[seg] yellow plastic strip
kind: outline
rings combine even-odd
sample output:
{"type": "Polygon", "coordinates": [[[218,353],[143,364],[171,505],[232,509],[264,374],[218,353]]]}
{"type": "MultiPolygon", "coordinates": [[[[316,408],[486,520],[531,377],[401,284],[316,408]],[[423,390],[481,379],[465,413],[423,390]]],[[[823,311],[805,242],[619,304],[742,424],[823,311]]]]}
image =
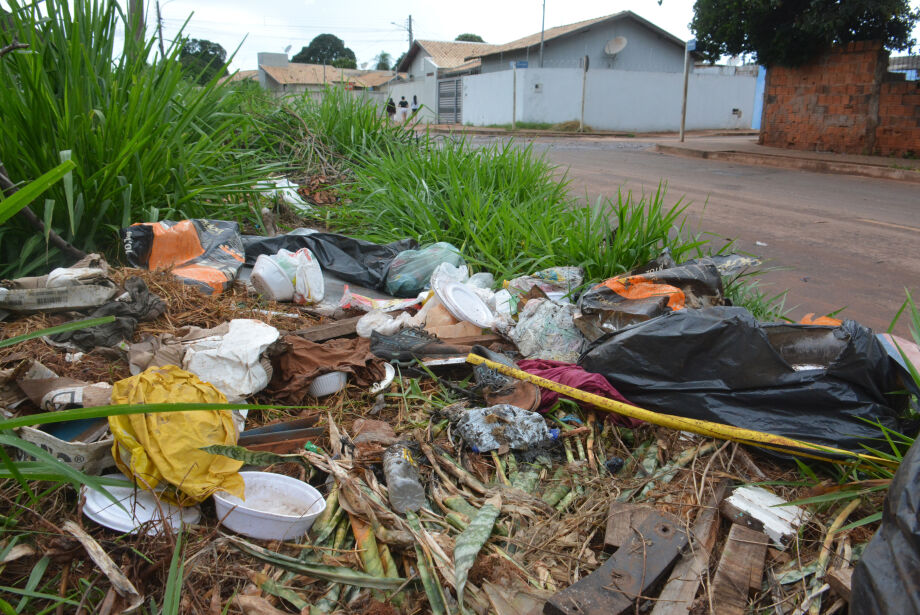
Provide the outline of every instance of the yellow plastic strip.
{"type": "Polygon", "coordinates": [[[611,412],[667,428],[695,433],[703,436],[732,441],[786,453],[792,455],[837,463],[846,463],[859,460],[897,468],[897,463],[883,458],[820,445],[768,433],[707,421],[659,413],[590,393],[537,376],[515,368],[491,361],[471,352],[467,357],[467,362],[474,365],[484,365],[498,372],[592,405],[604,411],[611,412]]]}

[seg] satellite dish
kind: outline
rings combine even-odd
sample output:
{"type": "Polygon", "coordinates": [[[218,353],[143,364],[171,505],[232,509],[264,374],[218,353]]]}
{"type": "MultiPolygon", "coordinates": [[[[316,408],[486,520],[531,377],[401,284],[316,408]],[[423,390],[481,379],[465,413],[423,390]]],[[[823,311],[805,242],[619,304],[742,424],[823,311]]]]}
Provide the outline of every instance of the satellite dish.
{"type": "Polygon", "coordinates": [[[292,46],[293,45],[289,45],[285,47],[284,52],[287,54],[291,50],[292,46]]]}
{"type": "Polygon", "coordinates": [[[604,50],[605,54],[611,57],[615,56],[625,48],[628,42],[626,37],[622,36],[617,36],[606,43],[604,50]]]}

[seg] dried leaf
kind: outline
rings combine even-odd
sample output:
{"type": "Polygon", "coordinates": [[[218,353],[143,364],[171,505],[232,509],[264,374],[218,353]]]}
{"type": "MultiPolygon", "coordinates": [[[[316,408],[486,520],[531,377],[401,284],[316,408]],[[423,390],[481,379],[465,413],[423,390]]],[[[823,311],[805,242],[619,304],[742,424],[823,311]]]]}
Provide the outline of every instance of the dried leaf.
{"type": "Polygon", "coordinates": [[[290,615],[289,612],[280,610],[271,605],[267,600],[258,596],[250,596],[241,594],[237,594],[233,600],[233,604],[241,610],[246,615],[290,615]]]}
{"type": "Polygon", "coordinates": [[[501,510],[501,495],[496,495],[487,499],[467,528],[456,539],[454,553],[454,566],[457,584],[457,599],[462,612],[463,608],[463,592],[466,584],[469,571],[472,567],[479,552],[491,535],[496,520],[501,510]]]}
{"type": "Polygon", "coordinates": [[[90,557],[102,571],[111,583],[116,592],[128,601],[129,605],[124,612],[131,612],[143,604],[143,597],[121,570],[94,539],[74,522],[69,520],[64,522],[63,529],[76,538],[86,550],[90,557]]]}

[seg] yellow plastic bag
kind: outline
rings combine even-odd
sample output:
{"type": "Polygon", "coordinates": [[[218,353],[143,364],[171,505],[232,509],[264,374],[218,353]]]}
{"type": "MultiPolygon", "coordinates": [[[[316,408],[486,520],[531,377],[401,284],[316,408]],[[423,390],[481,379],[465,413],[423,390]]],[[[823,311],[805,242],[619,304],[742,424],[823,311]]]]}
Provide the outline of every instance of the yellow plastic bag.
{"type": "MultiPolygon", "coordinates": [[[[112,453],[118,467],[126,476],[133,476],[139,486],[153,488],[164,481],[176,488],[164,492],[165,497],[183,504],[202,501],[216,491],[223,490],[242,498],[244,493],[244,482],[238,471],[243,464],[227,457],[205,453],[198,449],[214,444],[235,445],[239,437],[230,410],[218,410],[121,415],[109,417],[109,425],[115,439],[112,453]]],[[[115,382],[112,394],[112,404],[148,404],[186,402],[193,403],[227,403],[226,397],[212,385],[177,366],[151,367],[136,376],[115,382]]]]}

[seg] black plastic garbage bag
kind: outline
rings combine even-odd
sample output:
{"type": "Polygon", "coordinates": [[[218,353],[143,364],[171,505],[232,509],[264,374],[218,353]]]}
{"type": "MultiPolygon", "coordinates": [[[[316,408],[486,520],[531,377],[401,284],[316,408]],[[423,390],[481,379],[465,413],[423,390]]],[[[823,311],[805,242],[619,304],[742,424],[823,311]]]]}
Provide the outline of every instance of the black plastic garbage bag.
{"type": "Polygon", "coordinates": [[[402,251],[417,248],[417,242],[412,239],[405,239],[388,244],[377,244],[334,233],[318,233],[304,234],[297,231],[272,237],[252,236],[243,236],[246,264],[253,265],[260,254],[275,254],[283,248],[295,252],[301,248],[308,247],[318,261],[324,272],[332,273],[344,281],[374,289],[381,289],[384,285],[391,261],[402,251]]]}
{"type": "Polygon", "coordinates": [[[920,441],[913,444],[903,459],[890,486],[885,502],[881,526],[866,548],[856,565],[852,579],[850,609],[851,615],[900,615],[910,613],[920,613],[920,516],[920,441]]]}
{"type": "Polygon", "coordinates": [[[123,300],[114,300],[102,305],[90,313],[89,318],[97,318],[107,316],[115,316],[115,320],[109,323],[57,334],[50,336],[53,341],[59,343],[69,343],[85,351],[90,351],[96,347],[112,347],[125,340],[130,340],[139,321],[153,321],[166,311],[167,307],[165,302],[155,294],[150,292],[145,282],[139,277],[129,277],[124,284],[129,296],[123,300]]]}
{"type": "Polygon", "coordinates": [[[888,428],[898,429],[898,417],[906,406],[906,396],[887,394],[902,388],[886,353],[872,331],[850,320],[838,327],[758,323],[745,308],[720,306],[699,310],[681,310],[610,333],[593,343],[578,361],[587,371],[603,374],[615,388],[636,405],[662,413],[722,423],[863,453],[860,443],[884,448],[878,429],[864,420],[878,420],[888,428]]]}

